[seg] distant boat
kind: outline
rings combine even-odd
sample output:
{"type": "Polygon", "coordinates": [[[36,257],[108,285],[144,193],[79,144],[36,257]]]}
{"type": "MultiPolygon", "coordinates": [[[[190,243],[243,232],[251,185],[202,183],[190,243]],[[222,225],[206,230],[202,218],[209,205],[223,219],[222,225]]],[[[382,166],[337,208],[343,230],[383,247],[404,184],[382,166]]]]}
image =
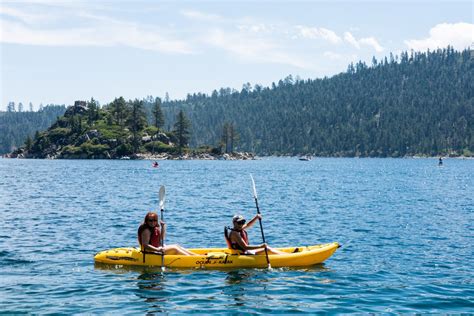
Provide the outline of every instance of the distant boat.
{"type": "Polygon", "coordinates": [[[119,159],[122,160],[130,160],[130,157],[127,156],[123,156],[119,159]]]}
{"type": "Polygon", "coordinates": [[[298,159],[301,161],[308,161],[312,160],[312,157],[309,155],[306,155],[302,156],[298,159]]]}

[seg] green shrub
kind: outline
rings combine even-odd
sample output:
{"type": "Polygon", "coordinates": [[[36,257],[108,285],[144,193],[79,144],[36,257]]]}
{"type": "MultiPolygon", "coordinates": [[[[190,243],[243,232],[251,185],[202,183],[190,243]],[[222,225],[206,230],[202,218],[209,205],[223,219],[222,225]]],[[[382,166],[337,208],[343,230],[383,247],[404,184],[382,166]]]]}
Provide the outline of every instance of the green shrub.
{"type": "Polygon", "coordinates": [[[133,148],[129,143],[125,143],[120,145],[115,148],[116,155],[120,157],[125,156],[131,155],[133,152],[133,148]]]}
{"type": "Polygon", "coordinates": [[[53,129],[48,132],[48,136],[53,143],[54,143],[62,139],[67,138],[67,136],[71,133],[71,129],[67,128],[58,127],[58,128],[53,129]]]}
{"type": "Polygon", "coordinates": [[[105,155],[105,152],[109,150],[110,149],[108,145],[99,144],[95,144],[90,141],[84,142],[86,143],[81,144],[80,148],[82,152],[88,155],[105,155]]]}
{"type": "Polygon", "coordinates": [[[154,141],[152,142],[147,143],[144,145],[145,149],[149,152],[162,153],[172,153],[176,152],[176,148],[173,146],[168,145],[163,143],[159,141],[154,141]]]}
{"type": "Polygon", "coordinates": [[[62,151],[62,155],[77,155],[81,153],[82,151],[83,150],[79,147],[77,147],[72,145],[68,145],[64,147],[62,151]]]}
{"type": "Polygon", "coordinates": [[[199,147],[194,151],[197,153],[215,153],[220,154],[220,148],[213,148],[212,146],[208,145],[203,145],[199,147]]]}
{"type": "Polygon", "coordinates": [[[95,127],[102,136],[107,139],[115,139],[124,138],[130,134],[126,132],[121,126],[113,124],[114,125],[108,125],[106,121],[101,120],[101,121],[96,122],[95,127]]]}
{"type": "Polygon", "coordinates": [[[463,149],[462,155],[466,157],[472,157],[474,156],[474,152],[470,151],[471,150],[464,148],[466,149],[463,149]]]}
{"type": "Polygon", "coordinates": [[[159,131],[159,129],[153,126],[147,126],[144,130],[144,131],[146,134],[151,136],[157,134],[159,131]]]}

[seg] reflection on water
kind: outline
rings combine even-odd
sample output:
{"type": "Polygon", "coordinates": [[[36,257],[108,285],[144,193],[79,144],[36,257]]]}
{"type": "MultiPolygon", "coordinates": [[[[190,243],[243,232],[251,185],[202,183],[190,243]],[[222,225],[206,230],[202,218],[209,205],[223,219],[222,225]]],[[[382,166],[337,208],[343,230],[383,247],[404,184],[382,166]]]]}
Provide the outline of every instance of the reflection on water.
{"type": "Polygon", "coordinates": [[[225,285],[223,289],[223,294],[233,299],[233,303],[229,302],[226,306],[234,306],[238,307],[240,306],[244,306],[246,301],[246,293],[248,293],[248,289],[253,283],[251,280],[256,274],[258,270],[236,270],[232,271],[228,271],[225,280],[225,285]]]}
{"type": "Polygon", "coordinates": [[[152,266],[148,267],[149,266],[142,266],[120,265],[114,265],[97,262],[94,262],[94,268],[97,270],[110,271],[121,274],[132,272],[135,272],[141,274],[154,274],[161,273],[161,267],[157,266],[156,267],[152,266]]]}
{"type": "Polygon", "coordinates": [[[166,308],[166,304],[168,300],[168,292],[164,289],[166,289],[166,275],[161,272],[157,273],[146,273],[140,274],[137,278],[137,285],[138,289],[136,292],[137,297],[144,301],[148,307],[148,313],[159,312],[157,313],[165,312],[166,308]]]}
{"type": "Polygon", "coordinates": [[[237,284],[241,285],[243,283],[244,285],[246,281],[253,275],[255,275],[255,271],[259,271],[257,270],[232,270],[234,271],[229,271],[226,278],[225,279],[227,284],[229,285],[233,285],[237,284]]]}

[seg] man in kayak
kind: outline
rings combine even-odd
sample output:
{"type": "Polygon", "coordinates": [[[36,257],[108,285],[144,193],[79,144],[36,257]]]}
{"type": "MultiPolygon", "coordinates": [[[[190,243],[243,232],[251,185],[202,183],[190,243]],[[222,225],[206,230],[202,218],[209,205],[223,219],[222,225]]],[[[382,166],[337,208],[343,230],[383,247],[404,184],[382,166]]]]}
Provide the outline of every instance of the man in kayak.
{"type": "Polygon", "coordinates": [[[256,220],[262,218],[260,214],[258,214],[253,218],[247,224],[245,218],[241,215],[235,215],[233,218],[233,228],[225,227],[225,237],[229,248],[239,250],[245,254],[254,254],[256,255],[265,254],[265,248],[267,248],[268,254],[285,254],[285,253],[270,247],[265,243],[258,245],[249,245],[248,234],[246,229],[252,227],[256,220]]]}
{"type": "Polygon", "coordinates": [[[142,251],[147,252],[155,252],[160,253],[164,251],[164,254],[169,255],[197,255],[193,253],[178,245],[166,245],[162,246],[161,241],[165,239],[166,233],[166,224],[162,221],[160,221],[160,225],[158,225],[158,216],[155,212],[150,212],[146,214],[146,215],[143,223],[139,226],[138,233],[138,241],[141,247],[142,251]]]}

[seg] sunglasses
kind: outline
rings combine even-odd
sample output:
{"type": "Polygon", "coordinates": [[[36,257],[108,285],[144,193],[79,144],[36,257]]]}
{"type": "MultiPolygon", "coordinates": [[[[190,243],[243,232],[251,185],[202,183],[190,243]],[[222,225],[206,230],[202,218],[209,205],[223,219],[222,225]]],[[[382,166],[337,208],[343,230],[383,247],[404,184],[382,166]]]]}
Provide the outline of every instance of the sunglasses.
{"type": "Polygon", "coordinates": [[[151,222],[156,222],[159,220],[155,219],[149,219],[146,221],[151,222]]]}
{"type": "Polygon", "coordinates": [[[240,225],[242,225],[246,223],[246,220],[242,220],[235,222],[240,225]]]}

